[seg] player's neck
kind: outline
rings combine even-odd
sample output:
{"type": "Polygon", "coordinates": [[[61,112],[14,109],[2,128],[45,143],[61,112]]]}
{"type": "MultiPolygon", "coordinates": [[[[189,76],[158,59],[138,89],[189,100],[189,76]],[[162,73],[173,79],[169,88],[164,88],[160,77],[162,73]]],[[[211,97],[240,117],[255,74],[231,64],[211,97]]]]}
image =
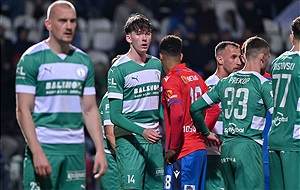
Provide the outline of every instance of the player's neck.
{"type": "Polygon", "coordinates": [[[223,69],[219,68],[217,68],[217,72],[216,70],[215,75],[220,79],[225,78],[223,77],[228,77],[229,75],[230,74],[223,69]]]}
{"type": "Polygon", "coordinates": [[[138,52],[134,51],[131,49],[130,49],[127,54],[128,57],[135,62],[139,64],[145,63],[146,61],[147,54],[145,53],[143,53],[139,54],[138,52]]]}
{"type": "Polygon", "coordinates": [[[246,62],[246,64],[243,70],[244,71],[254,71],[260,73],[261,69],[260,67],[260,63],[257,63],[253,61],[250,61],[246,62]]]}
{"type": "Polygon", "coordinates": [[[300,41],[298,41],[298,42],[294,44],[291,50],[292,51],[300,51],[300,41]]]}
{"type": "Polygon", "coordinates": [[[46,43],[52,51],[56,54],[67,54],[69,52],[70,48],[70,44],[66,43],[59,43],[56,41],[50,38],[49,37],[46,41],[46,43]]]}

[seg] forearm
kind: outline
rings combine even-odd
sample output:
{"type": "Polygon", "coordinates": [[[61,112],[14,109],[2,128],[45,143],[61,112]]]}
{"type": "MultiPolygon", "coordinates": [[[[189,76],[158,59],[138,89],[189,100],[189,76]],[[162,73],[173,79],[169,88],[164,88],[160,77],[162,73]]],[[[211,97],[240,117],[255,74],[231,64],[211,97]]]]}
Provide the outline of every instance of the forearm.
{"type": "Polygon", "coordinates": [[[105,135],[107,139],[108,142],[115,152],[115,141],[114,130],[114,126],[112,125],[107,125],[104,127],[105,131],[105,135]]]}
{"type": "Polygon", "coordinates": [[[214,127],[216,122],[217,122],[220,112],[221,112],[219,107],[218,104],[216,104],[211,107],[206,109],[205,112],[205,123],[211,132],[214,127]]]}
{"type": "Polygon", "coordinates": [[[25,139],[32,153],[34,154],[39,151],[43,151],[42,150],[41,146],[38,140],[35,128],[35,125],[30,112],[28,109],[28,111],[26,110],[18,109],[17,112],[17,119],[22,132],[25,139]]]}
{"type": "Polygon", "coordinates": [[[203,136],[207,136],[211,133],[210,132],[206,124],[204,119],[204,115],[203,113],[206,108],[211,107],[202,99],[204,98],[200,98],[191,105],[190,109],[190,113],[192,117],[194,123],[197,130],[201,132],[203,136]]]}
{"type": "Polygon", "coordinates": [[[110,116],[112,123],[113,123],[117,126],[122,128],[133,133],[135,133],[141,135],[145,129],[135,124],[124,116],[122,113],[122,100],[115,99],[111,99],[109,100],[110,106],[110,116]]]}
{"type": "Polygon", "coordinates": [[[83,112],[83,115],[85,122],[86,127],[89,134],[92,139],[96,149],[96,151],[104,151],[103,140],[103,134],[102,134],[100,117],[99,118],[98,110],[96,106],[92,106],[94,107],[90,110],[86,112],[83,112]]]}

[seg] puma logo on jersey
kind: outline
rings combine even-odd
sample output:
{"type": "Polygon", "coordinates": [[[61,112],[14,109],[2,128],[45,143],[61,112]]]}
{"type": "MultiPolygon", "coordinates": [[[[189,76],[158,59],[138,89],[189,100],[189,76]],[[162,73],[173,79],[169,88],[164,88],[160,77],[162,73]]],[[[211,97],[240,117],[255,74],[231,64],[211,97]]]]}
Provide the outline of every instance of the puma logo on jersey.
{"type": "Polygon", "coordinates": [[[132,76],[132,79],[137,81],[138,82],[139,82],[138,77],[139,76],[132,76]]]}
{"type": "Polygon", "coordinates": [[[51,72],[52,68],[50,66],[50,69],[45,67],[44,70],[48,71],[51,75],[52,74],[52,70],[51,72]]]}
{"type": "Polygon", "coordinates": [[[178,177],[180,173],[180,171],[176,170],[177,171],[173,171],[173,172],[175,176],[175,178],[179,178],[178,177]]]}

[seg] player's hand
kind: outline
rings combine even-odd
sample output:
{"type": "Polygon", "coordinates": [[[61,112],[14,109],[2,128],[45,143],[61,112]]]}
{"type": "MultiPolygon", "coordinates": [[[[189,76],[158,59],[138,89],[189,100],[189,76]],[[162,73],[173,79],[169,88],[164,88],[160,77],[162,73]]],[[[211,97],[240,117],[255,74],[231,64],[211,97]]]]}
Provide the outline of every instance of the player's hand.
{"type": "Polygon", "coordinates": [[[158,132],[154,129],[145,129],[142,134],[142,135],[148,142],[153,144],[160,140],[162,137],[162,136],[158,134],[158,132]]]}
{"type": "Polygon", "coordinates": [[[203,136],[204,142],[206,145],[211,147],[212,146],[217,146],[219,147],[222,143],[222,142],[219,138],[215,133],[211,132],[208,136],[203,136]]]}
{"type": "Polygon", "coordinates": [[[96,179],[104,175],[106,172],[108,166],[105,155],[104,151],[102,152],[97,152],[94,158],[94,160],[93,173],[95,174],[94,177],[96,179]],[[98,170],[99,167],[99,172],[98,170]]]}
{"type": "Polygon", "coordinates": [[[167,152],[166,150],[165,161],[167,164],[171,164],[175,161],[174,158],[174,157],[176,154],[177,153],[176,150],[172,149],[169,149],[167,152]]]}
{"type": "Polygon", "coordinates": [[[52,172],[52,170],[49,162],[46,156],[43,151],[44,150],[41,150],[34,153],[33,154],[33,159],[34,167],[36,174],[37,174],[43,177],[49,177],[52,172]]]}

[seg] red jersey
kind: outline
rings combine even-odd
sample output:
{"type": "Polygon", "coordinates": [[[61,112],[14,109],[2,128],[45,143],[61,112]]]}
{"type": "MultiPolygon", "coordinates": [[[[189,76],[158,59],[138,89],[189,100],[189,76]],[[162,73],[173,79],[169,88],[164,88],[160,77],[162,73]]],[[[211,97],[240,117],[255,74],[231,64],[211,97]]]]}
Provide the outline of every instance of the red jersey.
{"type": "MultiPolygon", "coordinates": [[[[203,94],[209,89],[202,78],[197,73],[190,69],[185,66],[185,64],[178,64],[170,70],[170,71],[163,79],[163,93],[162,102],[164,109],[164,114],[166,130],[166,149],[169,150],[172,139],[172,127],[174,127],[171,122],[170,106],[174,103],[178,102],[182,104],[183,114],[183,123],[182,130],[178,130],[182,133],[180,137],[180,150],[177,159],[181,158],[197,150],[206,149],[202,141],[201,136],[199,132],[197,132],[192,120],[190,113],[190,108],[191,104],[199,98],[203,94]]],[[[217,121],[217,116],[213,118],[217,121]]]]}

